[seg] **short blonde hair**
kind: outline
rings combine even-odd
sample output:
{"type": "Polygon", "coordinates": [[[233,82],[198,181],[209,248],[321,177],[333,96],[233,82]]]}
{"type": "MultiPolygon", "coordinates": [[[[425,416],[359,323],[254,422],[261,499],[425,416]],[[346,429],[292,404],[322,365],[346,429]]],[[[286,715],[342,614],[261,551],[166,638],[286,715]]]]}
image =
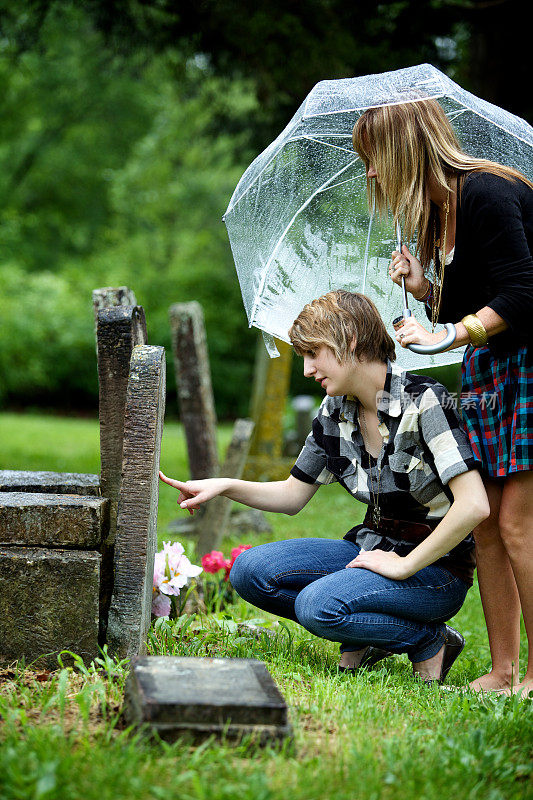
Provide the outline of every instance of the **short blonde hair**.
{"type": "Polygon", "coordinates": [[[289,337],[296,353],[301,356],[314,352],[324,345],[333,351],[338,364],[359,359],[369,361],[394,361],[396,357],[394,341],[387,332],[383,321],[374,303],[365,295],[344,290],[335,290],[328,293],[306,305],[295,320],[289,332],[289,337]],[[355,340],[355,348],[351,346],[355,340]]]}
{"type": "Polygon", "coordinates": [[[436,209],[432,206],[429,195],[428,179],[432,177],[444,189],[448,188],[448,179],[475,171],[487,171],[510,180],[520,180],[533,187],[524,175],[513,169],[486,159],[473,158],[464,152],[441,105],[434,98],[406,103],[370,108],[363,113],[353,128],[353,146],[367,168],[373,165],[379,179],[367,178],[367,186],[369,206],[375,205],[380,214],[386,214],[389,207],[395,220],[402,222],[404,239],[410,242],[417,231],[417,252],[423,265],[427,268],[434,255],[434,226],[437,220],[436,209]]]}

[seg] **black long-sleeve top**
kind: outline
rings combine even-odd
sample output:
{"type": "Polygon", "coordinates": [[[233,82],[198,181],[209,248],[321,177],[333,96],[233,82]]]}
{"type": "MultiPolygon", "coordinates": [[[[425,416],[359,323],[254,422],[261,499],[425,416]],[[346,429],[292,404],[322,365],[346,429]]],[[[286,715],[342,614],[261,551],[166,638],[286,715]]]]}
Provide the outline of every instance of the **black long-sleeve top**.
{"type": "Polygon", "coordinates": [[[439,322],[455,322],[485,306],[492,308],[509,326],[508,330],[490,337],[489,346],[495,357],[507,354],[519,346],[533,342],[533,190],[520,180],[511,180],[486,172],[474,172],[465,176],[457,205],[455,252],[452,261],[445,269],[439,322]]]}

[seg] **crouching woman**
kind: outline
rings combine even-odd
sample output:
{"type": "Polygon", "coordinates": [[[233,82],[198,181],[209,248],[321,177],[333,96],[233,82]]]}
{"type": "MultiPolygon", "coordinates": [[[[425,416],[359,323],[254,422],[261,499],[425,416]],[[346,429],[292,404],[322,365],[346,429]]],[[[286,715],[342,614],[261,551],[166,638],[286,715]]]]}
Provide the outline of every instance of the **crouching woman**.
{"type": "MultiPolygon", "coordinates": [[[[297,354],[303,356],[304,375],[319,382],[326,394],[302,450],[287,480],[262,483],[220,478],[182,483],[160,474],[162,479],[179,490],[178,505],[191,511],[219,494],[257,509],[294,515],[303,508],[320,487],[338,481],[353,497],[369,506],[364,521],[340,538],[301,538],[258,545],[238,555],[229,578],[239,595],[262,610],[296,621],[315,635],[341,643],[341,670],[355,670],[391,654],[407,653],[415,672],[423,681],[444,681],[450,668],[465,644],[462,635],[444,623],[458,612],[472,583],[475,562],[472,529],[489,515],[488,499],[467,438],[462,430],[452,399],[443,386],[430,378],[411,374],[396,367],[394,343],[373,303],[365,295],[335,290],[305,306],[290,329],[290,339],[297,354]]],[[[323,521],[325,534],[335,530],[335,510],[332,506],[323,521]]]]}

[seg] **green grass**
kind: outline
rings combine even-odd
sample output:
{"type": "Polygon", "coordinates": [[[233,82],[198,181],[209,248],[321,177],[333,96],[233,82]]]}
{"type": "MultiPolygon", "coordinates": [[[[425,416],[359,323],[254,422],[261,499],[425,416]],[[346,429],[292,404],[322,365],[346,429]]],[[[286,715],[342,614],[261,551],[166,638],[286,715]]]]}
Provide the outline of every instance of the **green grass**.
{"type": "MultiPolygon", "coordinates": [[[[415,684],[406,657],[390,659],[354,678],[336,674],[337,646],[314,638],[293,623],[276,625],[275,620],[236,598],[221,614],[198,615],[156,625],[149,634],[151,653],[259,658],[265,662],[287,700],[295,737],[279,750],[256,747],[251,741],[236,745],[211,741],[195,749],[187,742],[150,744],[135,732],[122,729],[119,715],[127,667],[106,661],[81,670],[63,669],[40,675],[22,669],[22,664],[0,674],[0,800],[112,800],[147,798],[278,800],[390,800],[439,800],[449,797],[489,800],[522,800],[533,796],[531,772],[533,738],[531,701],[465,696],[415,684]],[[252,636],[233,622],[261,618],[270,634],[252,636]]],[[[95,421],[3,413],[0,417],[0,444],[3,468],[97,472],[98,468],[98,429],[95,421]]],[[[230,535],[223,547],[305,535],[338,536],[361,519],[363,509],[337,486],[321,490],[297,517],[268,516],[273,527],[272,534],[230,535]]],[[[451,671],[449,682],[461,685],[489,667],[490,658],[477,585],[453,622],[467,637],[466,649],[451,671]]],[[[165,428],[161,463],[168,474],[187,477],[185,446],[180,426],[169,422],[165,428]]],[[[168,525],[178,516],[173,489],[161,486],[158,525],[159,540],[178,538],[168,532],[168,525]]],[[[231,430],[224,426],[220,433],[221,451],[227,444],[231,430]]],[[[180,537],[194,558],[194,541],[180,537]]]]}

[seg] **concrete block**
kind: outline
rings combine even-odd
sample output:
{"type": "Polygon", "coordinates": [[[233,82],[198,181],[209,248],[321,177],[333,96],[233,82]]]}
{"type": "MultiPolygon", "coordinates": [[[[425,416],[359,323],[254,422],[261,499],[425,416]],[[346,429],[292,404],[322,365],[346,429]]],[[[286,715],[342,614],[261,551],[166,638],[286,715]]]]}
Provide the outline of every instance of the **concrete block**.
{"type": "Polygon", "coordinates": [[[0,544],[40,547],[98,549],[101,544],[107,520],[106,515],[108,500],[99,497],[23,492],[1,492],[0,497],[0,544]]]}
{"type": "Polygon", "coordinates": [[[161,656],[135,658],[126,686],[124,713],[129,724],[147,724],[163,738],[171,741],[186,733],[198,739],[214,734],[235,738],[250,735],[263,743],[284,738],[290,733],[287,717],[287,707],[284,699],[263,662],[251,659],[196,658],[161,656]]]}
{"type": "Polygon", "coordinates": [[[5,663],[25,656],[27,664],[39,658],[39,665],[57,668],[57,654],[64,649],[69,649],[89,661],[98,655],[99,576],[100,554],[92,551],[74,551],[11,547],[0,549],[0,662],[5,663]]]}

